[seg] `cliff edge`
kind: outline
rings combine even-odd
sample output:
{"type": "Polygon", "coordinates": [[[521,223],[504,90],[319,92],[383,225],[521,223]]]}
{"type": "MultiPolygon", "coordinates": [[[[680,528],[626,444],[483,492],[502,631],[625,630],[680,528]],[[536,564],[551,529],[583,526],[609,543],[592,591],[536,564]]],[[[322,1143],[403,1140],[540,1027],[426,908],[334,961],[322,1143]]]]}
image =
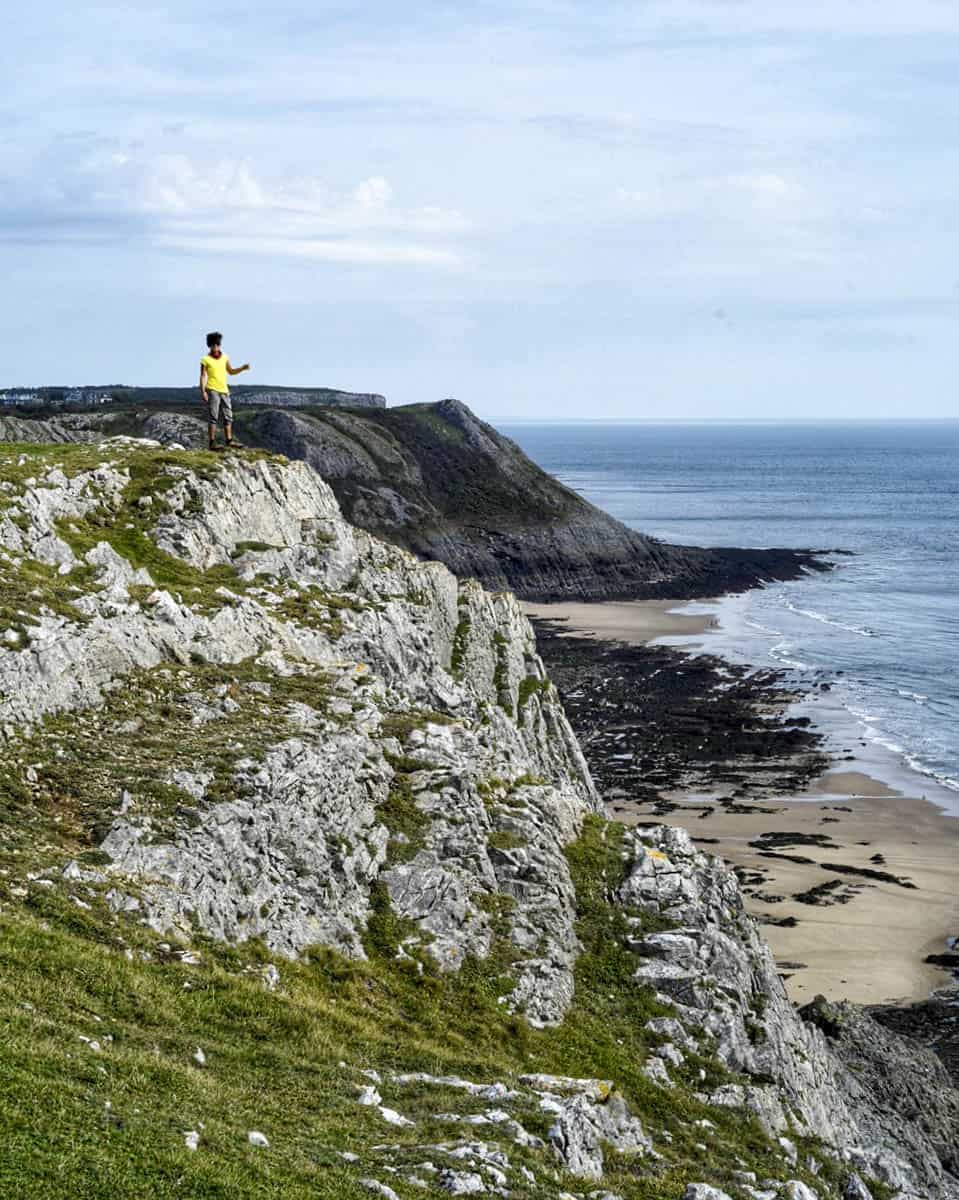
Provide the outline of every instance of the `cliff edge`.
{"type": "MultiPolygon", "coordinates": [[[[460,578],[474,577],[491,590],[509,590],[525,601],[602,600],[655,597],[686,598],[713,596],[826,567],[817,554],[791,550],[708,549],[669,545],[631,529],[580,497],[533,463],[515,443],[478,418],[463,403],[453,400],[387,408],[239,409],[236,425],[245,442],[311,464],[331,486],[348,521],[423,558],[443,562],[460,578]]],[[[39,441],[96,440],[107,432],[147,436],[168,444],[203,447],[207,434],[196,410],[159,411],[145,408],[94,414],[73,414],[41,423],[0,417],[0,439],[29,440],[32,425],[39,441]]]]}

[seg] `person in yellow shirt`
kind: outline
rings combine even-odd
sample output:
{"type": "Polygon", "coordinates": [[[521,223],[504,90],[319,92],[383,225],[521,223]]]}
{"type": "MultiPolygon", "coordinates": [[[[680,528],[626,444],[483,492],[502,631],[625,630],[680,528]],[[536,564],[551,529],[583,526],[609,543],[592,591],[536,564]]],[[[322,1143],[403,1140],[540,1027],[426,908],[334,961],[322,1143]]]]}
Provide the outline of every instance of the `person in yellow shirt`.
{"type": "Polygon", "coordinates": [[[208,353],[201,358],[200,391],[208,416],[208,427],[209,449],[214,450],[218,449],[216,437],[219,418],[223,419],[225,443],[227,447],[239,447],[240,443],[234,440],[232,430],[233,416],[227,376],[237,375],[250,369],[250,363],[237,367],[232,367],[228,356],[221,350],[222,334],[216,331],[208,333],[206,339],[208,353]]]}

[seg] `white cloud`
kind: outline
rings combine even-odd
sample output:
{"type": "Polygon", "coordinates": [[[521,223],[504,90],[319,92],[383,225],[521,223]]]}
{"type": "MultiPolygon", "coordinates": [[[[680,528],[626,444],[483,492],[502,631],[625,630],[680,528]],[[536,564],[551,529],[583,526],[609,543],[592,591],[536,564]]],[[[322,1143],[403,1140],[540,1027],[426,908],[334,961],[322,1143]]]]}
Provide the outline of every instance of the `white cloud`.
{"type": "Polygon", "coordinates": [[[392,199],[392,189],[387,180],[381,177],[373,177],[363,182],[356,188],[355,195],[360,207],[367,211],[381,211],[389,205],[392,199]]]}
{"type": "Polygon", "coordinates": [[[708,219],[714,224],[718,221],[731,223],[754,222],[761,217],[777,222],[814,216],[816,205],[806,189],[774,170],[758,170],[721,175],[662,174],[652,180],[648,186],[635,189],[620,187],[616,192],[617,202],[631,215],[640,219],[697,215],[708,219]]]}
{"type": "Polygon", "coordinates": [[[154,240],[161,246],[197,254],[282,257],[360,265],[402,265],[444,267],[460,267],[464,261],[457,252],[415,244],[392,244],[380,242],[365,242],[352,239],[307,239],[299,240],[266,236],[238,236],[217,231],[195,232],[172,230],[159,233],[154,240]]]}
{"type": "Polygon", "coordinates": [[[392,185],[383,176],[370,176],[348,191],[337,191],[316,178],[266,178],[257,173],[249,161],[184,154],[147,154],[139,150],[107,147],[58,159],[59,176],[53,180],[41,170],[42,184],[35,189],[21,179],[16,192],[16,209],[29,208],[34,215],[31,226],[54,221],[62,235],[69,232],[71,219],[84,226],[94,217],[107,224],[116,219],[118,236],[145,238],[156,246],[207,253],[264,254],[347,263],[412,264],[449,267],[462,263],[463,253],[446,243],[469,230],[469,222],[458,212],[434,206],[403,208],[395,203],[392,185]]]}

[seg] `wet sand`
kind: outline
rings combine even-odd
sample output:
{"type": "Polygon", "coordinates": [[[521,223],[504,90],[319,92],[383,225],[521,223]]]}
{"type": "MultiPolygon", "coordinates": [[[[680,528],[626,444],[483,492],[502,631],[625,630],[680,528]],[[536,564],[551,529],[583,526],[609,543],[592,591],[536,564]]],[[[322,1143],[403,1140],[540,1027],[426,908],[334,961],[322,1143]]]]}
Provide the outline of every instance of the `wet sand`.
{"type": "Polygon", "coordinates": [[[644,600],[634,601],[590,603],[522,604],[527,616],[563,622],[567,625],[570,635],[592,635],[636,645],[664,636],[696,636],[716,626],[716,618],[708,614],[684,614],[675,611],[689,602],[670,600],[644,600]]]}
{"type": "MultiPolygon", "coordinates": [[[[663,788],[658,799],[607,794],[611,815],[628,823],[665,822],[685,827],[703,851],[720,855],[739,871],[749,911],[761,921],[792,998],[802,1004],[818,994],[870,1004],[919,1000],[951,981],[950,973],[924,962],[926,955],[944,953],[947,937],[959,935],[959,821],[925,800],[904,796],[871,776],[855,762],[832,766],[805,785],[748,796],[719,781],[727,765],[715,760],[700,772],[695,791],[663,788]],[[708,776],[717,775],[715,791],[708,776]]],[[[576,635],[637,646],[663,636],[705,633],[715,622],[710,616],[675,613],[681,602],[638,601],[625,603],[528,605],[530,615],[562,621],[560,639],[576,635]]],[[[668,708],[671,696],[663,692],[662,703],[668,708]]],[[[614,705],[609,721],[618,719],[614,705]]]]}

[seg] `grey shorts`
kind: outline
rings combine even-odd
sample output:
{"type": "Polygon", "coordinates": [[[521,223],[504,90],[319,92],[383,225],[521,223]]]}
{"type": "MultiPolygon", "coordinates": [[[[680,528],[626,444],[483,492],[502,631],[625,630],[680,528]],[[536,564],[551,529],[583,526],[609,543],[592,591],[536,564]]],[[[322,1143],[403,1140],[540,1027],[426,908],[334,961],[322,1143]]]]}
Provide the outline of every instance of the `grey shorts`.
{"type": "Polygon", "coordinates": [[[224,424],[231,424],[233,419],[232,403],[229,394],[222,394],[207,387],[207,407],[209,423],[216,425],[221,414],[224,424]]]}

